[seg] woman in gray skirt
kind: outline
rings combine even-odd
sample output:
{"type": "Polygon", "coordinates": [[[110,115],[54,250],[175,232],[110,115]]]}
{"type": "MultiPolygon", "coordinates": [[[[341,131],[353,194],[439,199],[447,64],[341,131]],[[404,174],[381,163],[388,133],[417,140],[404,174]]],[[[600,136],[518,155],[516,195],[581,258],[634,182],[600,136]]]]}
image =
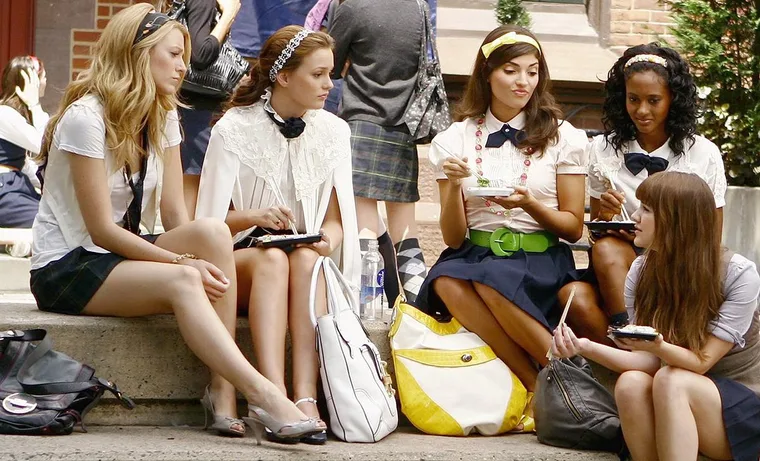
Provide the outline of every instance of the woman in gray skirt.
{"type": "Polygon", "coordinates": [[[389,0],[382,2],[370,0],[351,0],[338,6],[328,31],[336,41],[333,77],[339,78],[346,62],[351,61],[345,79],[340,116],[350,124],[352,138],[353,182],[362,251],[366,251],[368,239],[377,238],[385,263],[385,290],[389,303],[393,303],[399,292],[396,282],[396,257],[403,287],[408,300],[414,301],[427,272],[417,237],[414,203],[419,200],[418,183],[418,157],[416,147],[402,119],[414,89],[417,78],[424,19],[416,0],[389,0]],[[378,213],[378,201],[385,201],[390,235],[386,231],[378,213]]]}

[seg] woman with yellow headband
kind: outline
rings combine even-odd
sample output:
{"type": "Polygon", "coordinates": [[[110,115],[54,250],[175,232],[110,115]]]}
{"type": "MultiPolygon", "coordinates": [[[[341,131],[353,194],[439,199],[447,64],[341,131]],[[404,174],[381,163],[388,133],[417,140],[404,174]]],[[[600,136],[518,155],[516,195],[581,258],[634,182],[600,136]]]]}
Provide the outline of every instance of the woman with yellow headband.
{"type": "MultiPolygon", "coordinates": [[[[528,30],[515,26],[502,26],[489,33],[479,51],[463,99],[457,110],[457,122],[433,140],[429,156],[439,172],[438,181],[441,200],[441,229],[447,248],[433,267],[421,289],[417,304],[423,310],[433,315],[452,316],[481,337],[520,379],[530,393],[534,390],[537,374],[536,363],[544,365],[558,319],[556,314],[557,292],[562,285],[577,278],[571,248],[558,240],[577,241],[582,235],[586,164],[585,149],[586,135],[560,119],[561,113],[549,91],[550,82],[548,68],[539,43],[528,30]],[[482,186],[495,187],[497,196],[483,196],[482,186]]],[[[525,431],[533,430],[532,418],[525,418],[520,427],[525,431]]]]}

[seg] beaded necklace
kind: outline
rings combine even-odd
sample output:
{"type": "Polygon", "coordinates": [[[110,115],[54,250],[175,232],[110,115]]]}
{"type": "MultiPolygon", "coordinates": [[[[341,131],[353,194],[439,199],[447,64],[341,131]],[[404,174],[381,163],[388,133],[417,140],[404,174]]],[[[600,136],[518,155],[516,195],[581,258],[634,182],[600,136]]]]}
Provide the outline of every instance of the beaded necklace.
{"type": "MultiPolygon", "coordinates": [[[[476,171],[482,179],[478,179],[478,186],[483,187],[488,187],[489,183],[488,179],[483,178],[482,159],[482,139],[483,129],[485,122],[485,115],[481,115],[477,121],[475,150],[476,152],[476,171]]],[[[520,177],[519,185],[524,187],[526,185],[528,176],[528,170],[531,164],[530,156],[534,151],[534,147],[529,147],[520,151],[523,156],[523,168],[520,177]]],[[[500,216],[511,216],[510,210],[502,210],[498,211],[493,208],[493,203],[483,196],[484,205],[494,214],[500,216]]]]}

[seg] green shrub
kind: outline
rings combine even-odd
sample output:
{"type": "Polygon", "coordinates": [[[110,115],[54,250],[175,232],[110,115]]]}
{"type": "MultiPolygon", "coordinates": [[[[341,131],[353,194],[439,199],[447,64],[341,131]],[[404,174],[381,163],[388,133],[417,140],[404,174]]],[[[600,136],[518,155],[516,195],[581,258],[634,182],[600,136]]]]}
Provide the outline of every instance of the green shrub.
{"type": "Polygon", "coordinates": [[[529,14],[523,6],[521,0],[498,0],[495,11],[497,20],[501,25],[510,24],[518,25],[528,28],[531,26],[531,19],[529,14]]]}
{"type": "Polygon", "coordinates": [[[672,29],[678,47],[690,62],[704,107],[704,114],[700,121],[700,133],[715,143],[722,151],[729,184],[739,186],[760,186],[760,0],[671,0],[670,4],[675,25],[672,29]]]}

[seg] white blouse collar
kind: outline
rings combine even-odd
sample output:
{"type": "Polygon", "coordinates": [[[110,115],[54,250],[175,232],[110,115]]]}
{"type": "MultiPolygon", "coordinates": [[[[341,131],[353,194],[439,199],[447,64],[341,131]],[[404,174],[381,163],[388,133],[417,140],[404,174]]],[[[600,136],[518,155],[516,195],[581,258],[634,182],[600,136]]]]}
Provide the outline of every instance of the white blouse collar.
{"type": "Polygon", "coordinates": [[[500,120],[495,117],[489,108],[486,113],[486,127],[490,134],[500,130],[504,124],[509,124],[513,128],[518,129],[522,129],[525,127],[526,115],[522,111],[512,119],[506,122],[500,120]]]}
{"type": "Polygon", "coordinates": [[[264,110],[265,110],[274,116],[274,117],[278,122],[285,123],[284,119],[275,111],[271,104],[272,90],[272,86],[265,88],[265,93],[260,97],[264,102],[264,110]]]}

